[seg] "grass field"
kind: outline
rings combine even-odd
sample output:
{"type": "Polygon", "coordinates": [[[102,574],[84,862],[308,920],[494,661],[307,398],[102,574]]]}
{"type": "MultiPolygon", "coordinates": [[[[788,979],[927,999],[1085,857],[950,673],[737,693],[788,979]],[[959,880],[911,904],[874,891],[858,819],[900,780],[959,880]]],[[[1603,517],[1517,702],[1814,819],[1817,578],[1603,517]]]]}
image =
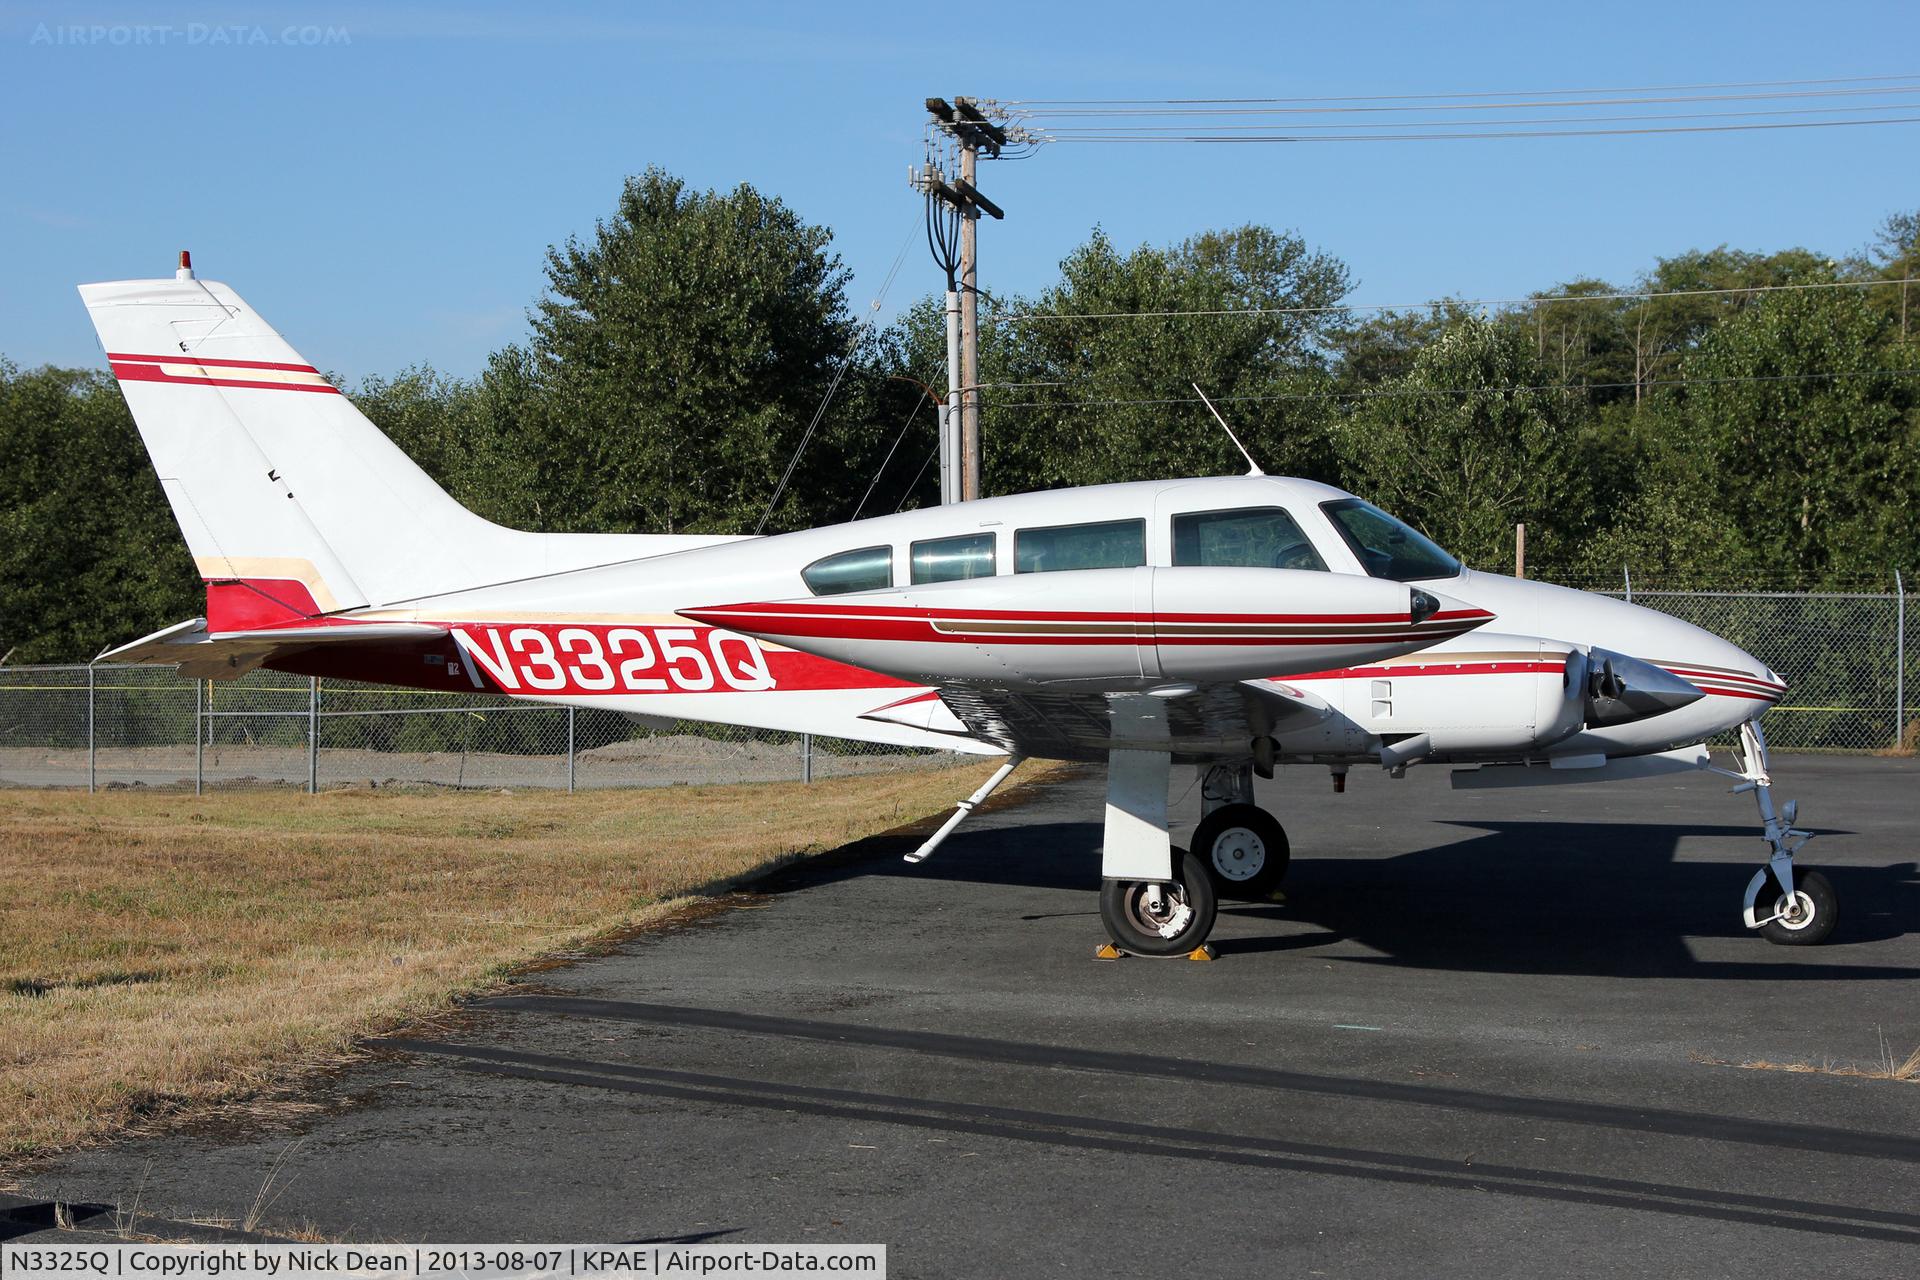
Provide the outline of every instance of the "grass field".
{"type": "Polygon", "coordinates": [[[713,892],[791,855],[830,848],[938,812],[963,796],[993,768],[988,764],[828,781],[587,793],[216,793],[0,791],[0,1166],[145,1124],[179,1120],[217,1105],[265,1097],[348,1051],[355,1038],[445,1009],[450,999],[546,954],[663,917],[691,896],[713,892]]]}

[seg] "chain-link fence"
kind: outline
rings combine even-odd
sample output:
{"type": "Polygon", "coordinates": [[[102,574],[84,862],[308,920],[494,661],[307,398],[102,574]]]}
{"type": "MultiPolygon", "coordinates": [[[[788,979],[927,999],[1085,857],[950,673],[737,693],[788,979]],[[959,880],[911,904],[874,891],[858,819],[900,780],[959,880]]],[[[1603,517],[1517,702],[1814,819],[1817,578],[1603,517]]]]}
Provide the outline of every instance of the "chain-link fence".
{"type": "MultiPolygon", "coordinates": [[[[692,722],[638,721],[616,713],[261,672],[225,682],[184,680],[165,668],[96,665],[0,668],[0,786],[186,786],[291,785],[315,790],[342,785],[537,786],[575,788],[811,779],[947,763],[955,754],[692,722]]],[[[1764,719],[1770,743],[1786,749],[1865,750],[1920,746],[1920,658],[1899,579],[1888,592],[1736,592],[1643,590],[1621,583],[1607,592],[1699,625],[1757,655],[1788,681],[1789,693],[1764,719]]]]}
{"type": "Polygon", "coordinates": [[[1680,618],[1729,640],[1767,663],[1788,682],[1787,697],[1767,713],[1763,724],[1770,746],[1797,750],[1868,750],[1916,746],[1915,697],[1920,697],[1916,652],[1902,583],[1896,579],[1894,592],[1731,592],[1622,589],[1606,592],[1680,618]]]}
{"type": "Polygon", "coordinates": [[[0,785],[40,787],[213,786],[291,786],[314,790],[343,786],[549,787],[565,789],[802,780],[950,764],[958,754],[689,721],[640,720],[609,711],[540,705],[498,697],[456,695],[257,671],[234,681],[193,681],[165,668],[103,665],[0,668],[0,785]]]}

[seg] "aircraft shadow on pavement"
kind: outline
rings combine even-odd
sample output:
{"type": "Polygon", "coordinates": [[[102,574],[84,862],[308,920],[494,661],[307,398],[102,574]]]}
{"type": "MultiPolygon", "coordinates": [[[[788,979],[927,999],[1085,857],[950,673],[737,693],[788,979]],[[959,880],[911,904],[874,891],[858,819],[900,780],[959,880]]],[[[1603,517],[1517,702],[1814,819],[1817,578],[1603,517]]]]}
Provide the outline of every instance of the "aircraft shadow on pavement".
{"type": "MultiPolygon", "coordinates": [[[[1873,965],[1871,956],[1848,946],[1894,940],[1920,930],[1920,865],[1910,861],[1881,866],[1821,865],[1815,848],[1805,864],[1829,875],[1842,906],[1835,938],[1819,949],[1781,948],[1750,937],[1738,918],[1741,895],[1758,862],[1676,861],[1682,838],[1743,839],[1759,850],[1752,826],[1455,820],[1436,825],[1476,833],[1383,857],[1318,857],[1296,850],[1279,902],[1223,901],[1215,942],[1222,955],[1307,950],[1351,939],[1381,954],[1347,959],[1370,963],[1464,971],[1781,980],[1920,979],[1920,967],[1873,965]],[[1736,938],[1754,944],[1753,959],[1731,962],[1697,959],[1688,942],[1705,938],[1736,938]],[[1247,937],[1253,920],[1273,926],[1247,937]]],[[[1100,826],[1093,823],[1038,823],[959,834],[918,867],[899,860],[912,841],[882,836],[796,869],[768,887],[776,891],[855,877],[929,878],[945,882],[1083,891],[1090,914],[1099,877],[1100,826]]]]}

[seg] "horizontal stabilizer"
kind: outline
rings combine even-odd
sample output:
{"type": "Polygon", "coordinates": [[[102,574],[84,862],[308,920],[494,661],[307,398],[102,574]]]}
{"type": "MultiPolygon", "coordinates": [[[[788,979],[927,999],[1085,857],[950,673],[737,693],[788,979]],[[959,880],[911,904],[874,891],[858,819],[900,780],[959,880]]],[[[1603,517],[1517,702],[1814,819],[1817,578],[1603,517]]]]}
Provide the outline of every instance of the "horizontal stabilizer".
{"type": "Polygon", "coordinates": [[[99,662],[176,666],[181,675],[197,679],[235,679],[255,669],[270,658],[323,645],[402,641],[446,634],[447,628],[427,623],[389,623],[275,628],[262,630],[210,633],[204,619],[191,619],[100,655],[99,662]]]}
{"type": "Polygon", "coordinates": [[[1496,765],[1455,768],[1450,775],[1452,789],[1486,789],[1508,787],[1617,781],[1679,775],[1708,768],[1711,754],[1703,743],[1658,754],[1614,758],[1590,765],[1583,756],[1573,768],[1546,762],[1523,765],[1496,765]]]}

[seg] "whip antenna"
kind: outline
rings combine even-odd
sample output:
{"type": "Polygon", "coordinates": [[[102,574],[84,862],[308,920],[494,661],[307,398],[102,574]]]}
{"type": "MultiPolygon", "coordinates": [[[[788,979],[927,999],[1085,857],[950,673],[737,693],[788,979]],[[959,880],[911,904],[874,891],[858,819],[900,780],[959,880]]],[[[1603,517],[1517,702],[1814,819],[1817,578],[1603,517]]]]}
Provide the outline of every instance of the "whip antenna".
{"type": "Polygon", "coordinates": [[[1266,474],[1255,461],[1244,445],[1215,407],[1196,381],[1192,386],[1212,415],[1229,437],[1232,442],[1249,463],[1249,470],[1246,474],[1250,476],[1262,476],[1266,474]]]}

